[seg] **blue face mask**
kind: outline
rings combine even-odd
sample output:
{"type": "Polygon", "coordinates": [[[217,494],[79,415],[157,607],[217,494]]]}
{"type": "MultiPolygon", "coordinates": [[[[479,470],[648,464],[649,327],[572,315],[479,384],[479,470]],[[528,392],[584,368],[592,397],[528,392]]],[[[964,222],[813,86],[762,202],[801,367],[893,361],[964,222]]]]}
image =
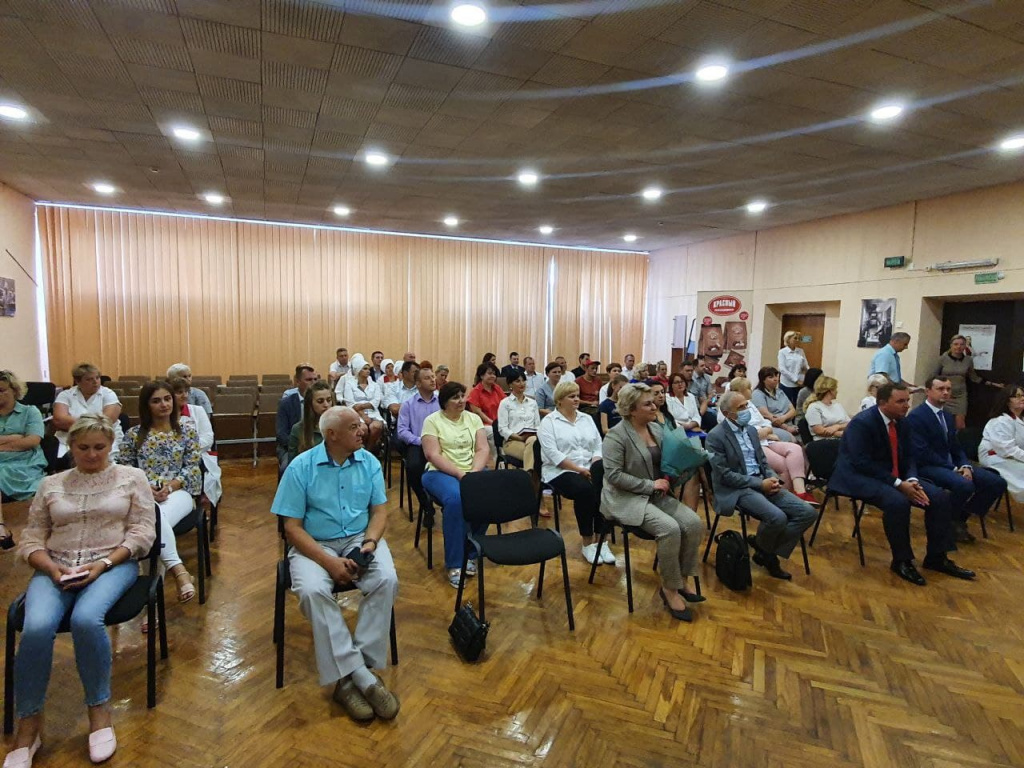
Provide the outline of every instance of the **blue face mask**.
{"type": "Polygon", "coordinates": [[[751,414],[749,410],[745,409],[739,412],[736,417],[735,422],[739,427],[745,427],[749,425],[751,420],[751,414]]]}

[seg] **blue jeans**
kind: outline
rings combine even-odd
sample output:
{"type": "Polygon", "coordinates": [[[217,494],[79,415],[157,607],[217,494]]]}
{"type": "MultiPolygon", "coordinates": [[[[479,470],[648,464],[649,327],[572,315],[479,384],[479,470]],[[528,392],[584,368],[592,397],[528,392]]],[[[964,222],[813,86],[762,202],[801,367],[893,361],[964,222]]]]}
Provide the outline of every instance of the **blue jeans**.
{"type": "Polygon", "coordinates": [[[100,575],[96,580],[81,590],[63,592],[48,575],[36,571],[30,581],[26,595],[24,627],[15,662],[15,698],[18,718],[24,718],[38,714],[42,711],[51,672],[54,642],[59,625],[67,611],[71,610],[70,623],[78,672],[84,688],[86,705],[93,708],[110,700],[111,647],[104,621],[107,612],[138,579],[138,563],[134,560],[129,560],[100,575]]]}
{"type": "MultiPolygon", "coordinates": [[[[443,507],[442,522],[446,569],[462,568],[466,539],[466,526],[463,516],[459,480],[452,476],[436,470],[431,470],[423,473],[422,482],[424,489],[438,500],[443,507]]],[[[477,525],[471,529],[474,534],[484,534],[488,525],[477,525]]],[[[475,557],[475,552],[471,552],[469,557],[475,557]]]]}

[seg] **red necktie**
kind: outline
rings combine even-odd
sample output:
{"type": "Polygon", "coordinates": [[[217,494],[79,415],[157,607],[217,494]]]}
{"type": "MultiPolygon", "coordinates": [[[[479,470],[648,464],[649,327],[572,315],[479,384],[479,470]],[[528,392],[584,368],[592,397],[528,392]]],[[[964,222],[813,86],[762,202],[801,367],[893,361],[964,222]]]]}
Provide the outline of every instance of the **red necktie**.
{"type": "Polygon", "coordinates": [[[899,478],[898,436],[894,421],[890,421],[888,425],[888,432],[891,451],[892,463],[892,471],[894,478],[899,478]]]}

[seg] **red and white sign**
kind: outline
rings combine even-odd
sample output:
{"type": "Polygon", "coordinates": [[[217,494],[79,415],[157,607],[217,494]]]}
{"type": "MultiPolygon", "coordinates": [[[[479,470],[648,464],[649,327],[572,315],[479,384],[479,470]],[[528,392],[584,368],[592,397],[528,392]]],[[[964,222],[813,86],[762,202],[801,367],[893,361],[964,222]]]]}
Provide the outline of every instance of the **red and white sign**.
{"type": "Polygon", "coordinates": [[[708,301],[708,311],[715,315],[723,317],[729,316],[738,312],[742,306],[739,299],[730,295],[721,295],[713,298],[708,301]]]}

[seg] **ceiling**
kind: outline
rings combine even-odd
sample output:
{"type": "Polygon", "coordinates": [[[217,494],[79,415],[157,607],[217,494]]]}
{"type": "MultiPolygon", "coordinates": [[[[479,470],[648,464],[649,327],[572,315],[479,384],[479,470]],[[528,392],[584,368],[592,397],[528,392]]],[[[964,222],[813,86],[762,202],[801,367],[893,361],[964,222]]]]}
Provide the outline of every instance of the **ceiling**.
{"type": "Polygon", "coordinates": [[[0,180],[38,200],[92,204],[564,244],[650,250],[1024,178],[1024,156],[993,149],[1000,140],[1024,129],[1024,5],[1021,0],[586,0],[487,2],[491,22],[469,31],[448,21],[449,2],[425,0],[0,0],[0,100],[29,109],[29,121],[0,121],[0,180]],[[694,83],[691,73],[709,55],[729,57],[735,72],[715,85],[694,83]],[[912,107],[893,124],[877,125],[865,117],[880,100],[905,98],[912,107]],[[373,148],[395,158],[388,168],[371,168],[362,159],[373,148]],[[527,166],[543,175],[535,189],[522,188],[514,176],[527,166]],[[172,129],[185,124],[201,132],[198,141],[176,139],[172,129]],[[638,193],[651,184],[665,189],[661,200],[648,203],[638,193]],[[771,201],[758,217],[744,208],[753,197],[771,201]],[[108,198],[89,187],[100,179],[118,187],[108,198]],[[217,208],[199,197],[210,190],[229,198],[217,208]],[[330,211],[338,203],[353,209],[346,220],[330,211]],[[450,213],[462,219],[454,231],[441,222],[450,213]],[[556,227],[549,237],[537,233],[541,223],[556,227]],[[632,246],[622,242],[627,231],[639,235],[632,246]]]}

